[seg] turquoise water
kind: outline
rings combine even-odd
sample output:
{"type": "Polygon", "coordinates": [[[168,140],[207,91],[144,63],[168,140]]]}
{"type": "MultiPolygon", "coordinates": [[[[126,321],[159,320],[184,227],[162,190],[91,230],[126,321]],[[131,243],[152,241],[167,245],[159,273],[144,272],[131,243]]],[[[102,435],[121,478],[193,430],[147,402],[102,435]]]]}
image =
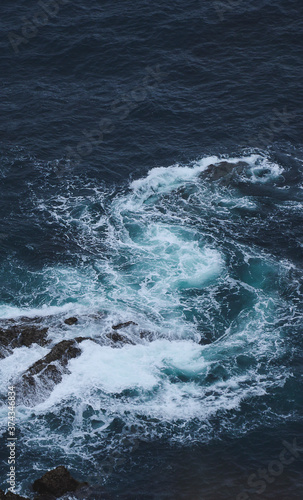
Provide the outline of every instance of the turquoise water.
{"type": "MultiPolygon", "coordinates": [[[[155,443],[164,443],[164,449],[206,446],[224,439],[242,439],[265,426],[278,426],[287,419],[297,422],[300,402],[294,381],[297,375],[291,362],[301,313],[301,271],[291,259],[278,257],[265,241],[272,221],[282,209],[286,220],[290,211],[301,209],[301,204],[279,198],[285,187],[285,169],[262,155],[255,154],[244,158],[248,164],[246,171],[227,185],[210,181],[204,177],[208,165],[219,161],[217,157],[205,158],[191,164],[152,169],[147,175],[116,191],[87,185],[85,196],[71,190],[69,196],[52,196],[34,200],[38,218],[53,227],[61,227],[70,240],[68,252],[57,265],[27,266],[15,257],[2,267],[1,272],[6,284],[0,308],[1,318],[44,315],[52,342],[83,336],[91,338],[81,343],[81,356],[68,362],[69,372],[50,393],[42,385],[33,404],[20,402],[18,409],[20,488],[24,492],[38,473],[62,462],[92,482],[110,486],[117,472],[134,466],[134,477],[140,477],[133,462],[144,449],[156,457],[155,443]],[[112,348],[106,335],[115,323],[134,321],[124,332],[132,343],[116,349],[112,348]],[[59,328],[57,320],[75,314],[79,320],[76,326],[59,328]],[[248,194],[257,185],[263,188],[263,198],[248,194]]],[[[16,349],[12,355],[0,362],[0,371],[4,389],[9,382],[17,383],[22,373],[51,349],[35,345],[16,349]]],[[[2,429],[6,427],[6,405],[1,410],[2,429]]]]}

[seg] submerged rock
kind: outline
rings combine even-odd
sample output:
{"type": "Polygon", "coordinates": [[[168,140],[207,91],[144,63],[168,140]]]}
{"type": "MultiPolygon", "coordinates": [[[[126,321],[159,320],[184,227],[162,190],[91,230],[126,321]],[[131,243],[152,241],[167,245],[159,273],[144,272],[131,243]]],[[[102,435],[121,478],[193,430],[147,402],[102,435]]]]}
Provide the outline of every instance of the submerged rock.
{"type": "MultiPolygon", "coordinates": [[[[49,471],[42,476],[42,478],[36,480],[33,484],[33,490],[37,492],[45,497],[47,495],[51,498],[59,498],[66,493],[70,492],[74,492],[79,489],[85,486],[88,486],[88,483],[84,482],[80,482],[73,478],[68,470],[63,466],[59,466],[53,470],[49,471]]],[[[39,499],[40,497],[36,497],[39,499]]]]}
{"type": "Polygon", "coordinates": [[[127,321],[129,322],[121,323],[120,323],[116,325],[112,326],[113,331],[114,330],[116,330],[133,325],[138,326],[138,324],[132,321],[127,321]]]}
{"type": "Polygon", "coordinates": [[[73,325],[77,323],[78,321],[79,320],[75,317],[71,317],[64,320],[65,325],[66,324],[69,325],[73,325]]]}

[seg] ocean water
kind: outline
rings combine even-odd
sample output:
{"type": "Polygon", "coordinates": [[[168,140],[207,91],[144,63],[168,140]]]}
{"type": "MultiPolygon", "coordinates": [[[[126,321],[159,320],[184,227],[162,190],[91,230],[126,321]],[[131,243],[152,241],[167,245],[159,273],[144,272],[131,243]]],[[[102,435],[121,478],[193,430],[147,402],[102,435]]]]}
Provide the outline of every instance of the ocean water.
{"type": "Polygon", "coordinates": [[[301,499],[303,486],[302,383],[302,253],[303,175],[302,122],[302,5],[296,0],[277,0],[206,2],[90,2],[39,3],[20,1],[1,3],[2,131],[1,139],[0,320],[42,317],[51,346],[22,346],[0,361],[1,387],[0,427],[3,441],[1,487],[6,489],[7,451],[5,445],[7,422],[7,385],[18,384],[24,372],[61,340],[87,337],[80,345],[81,355],[70,360],[61,382],[50,389],[39,383],[35,399],[19,398],[17,412],[17,491],[32,498],[31,482],[51,468],[64,464],[79,479],[91,483],[83,498],[96,499],[210,500],[301,499]],[[245,163],[243,170],[221,179],[212,176],[221,162],[245,163]],[[130,342],[114,348],[107,335],[117,323],[134,322],[120,331],[130,342]],[[281,451],[297,442],[298,448],[287,465],[280,462],[281,451]],[[77,325],[67,326],[62,321],[69,316],[77,316],[77,325]]]}

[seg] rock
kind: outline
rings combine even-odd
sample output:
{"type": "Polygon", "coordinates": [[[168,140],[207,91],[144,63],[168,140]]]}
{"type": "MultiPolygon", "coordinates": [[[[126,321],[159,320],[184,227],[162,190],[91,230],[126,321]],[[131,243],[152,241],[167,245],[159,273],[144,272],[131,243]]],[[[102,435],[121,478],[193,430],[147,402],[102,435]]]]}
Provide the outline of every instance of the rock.
{"type": "Polygon", "coordinates": [[[74,492],[80,488],[89,484],[85,482],[82,483],[73,478],[68,470],[63,466],[59,466],[53,470],[49,471],[42,476],[42,478],[36,480],[33,484],[33,490],[43,495],[54,495],[55,498],[59,498],[64,494],[68,492],[74,492]]]}
{"type": "MultiPolygon", "coordinates": [[[[18,322],[27,323],[41,323],[45,317],[41,318],[43,317],[36,316],[32,318],[27,317],[23,316],[17,319],[18,322]]],[[[12,320],[15,321],[17,320],[12,320]]]]}
{"type": "Polygon", "coordinates": [[[119,334],[119,333],[114,332],[112,333],[108,333],[107,336],[110,339],[115,343],[119,343],[118,342],[125,344],[130,344],[134,345],[134,343],[124,335],[119,334]]]}
{"type": "Polygon", "coordinates": [[[77,323],[78,321],[79,320],[75,317],[71,317],[64,320],[65,325],[66,324],[69,325],[73,325],[77,323]]]}
{"type": "Polygon", "coordinates": [[[51,362],[59,361],[62,366],[66,366],[69,360],[73,358],[78,356],[81,352],[80,348],[76,344],[76,340],[64,340],[54,346],[50,352],[45,357],[38,361],[33,365],[29,368],[28,373],[33,374],[31,375],[37,374],[47,367],[51,362]]]}
{"type": "Polygon", "coordinates": [[[241,161],[236,163],[232,163],[227,161],[223,161],[217,164],[213,164],[209,165],[205,171],[200,174],[201,177],[209,179],[213,181],[220,181],[225,185],[229,184],[232,180],[242,174],[247,168],[249,166],[248,163],[241,161]]]}
{"type": "Polygon", "coordinates": [[[3,357],[4,357],[12,352],[14,348],[16,348],[24,346],[28,347],[35,343],[41,346],[44,346],[48,344],[47,336],[48,328],[46,327],[42,328],[35,325],[28,325],[21,324],[9,326],[5,328],[0,328],[0,351],[3,357]]]}
{"type": "Polygon", "coordinates": [[[20,496],[9,491],[5,494],[1,489],[0,491],[0,500],[28,500],[27,498],[20,496]]]}
{"type": "Polygon", "coordinates": [[[132,325],[138,326],[136,325],[138,324],[132,321],[128,321],[128,322],[117,324],[119,325],[112,326],[113,331],[114,330],[116,330],[132,325]]]}
{"type": "Polygon", "coordinates": [[[17,385],[19,395],[24,404],[31,404],[35,401],[41,400],[41,397],[47,397],[56,384],[60,383],[64,373],[69,373],[67,366],[69,360],[78,356],[81,354],[81,350],[78,344],[84,340],[84,337],[78,337],[77,339],[71,340],[65,340],[55,345],[49,353],[43,358],[34,363],[25,373],[22,377],[20,384],[17,385]]]}

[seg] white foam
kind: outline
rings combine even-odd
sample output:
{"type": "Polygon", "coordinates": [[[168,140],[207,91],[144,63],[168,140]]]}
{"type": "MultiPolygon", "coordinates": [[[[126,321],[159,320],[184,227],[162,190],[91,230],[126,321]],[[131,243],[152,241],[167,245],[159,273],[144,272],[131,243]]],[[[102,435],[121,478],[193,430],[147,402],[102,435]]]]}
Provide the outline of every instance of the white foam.
{"type": "Polygon", "coordinates": [[[272,162],[266,158],[260,157],[251,165],[250,170],[251,177],[248,178],[249,181],[253,183],[259,183],[263,184],[274,180],[278,178],[283,173],[284,169],[276,163],[272,162]]]}
{"type": "Polygon", "coordinates": [[[45,356],[50,350],[35,344],[28,348],[26,347],[15,348],[12,354],[1,360],[0,361],[0,377],[2,385],[0,389],[6,392],[9,384],[17,380],[19,376],[38,360],[45,356]]]}
{"type": "MultiPolygon", "coordinates": [[[[268,389],[283,383],[284,373],[272,377],[272,372],[260,376],[254,367],[238,373],[235,358],[238,354],[248,353],[258,361],[267,355],[274,356],[282,349],[279,334],[273,327],[278,299],[274,294],[263,290],[263,273],[257,284],[238,283],[228,270],[222,246],[216,245],[215,227],[211,245],[200,221],[223,212],[222,225],[230,215],[230,208],[241,207],[255,209],[257,205],[247,197],[242,198],[227,191],[211,190],[208,183],[201,182],[198,176],[208,165],[218,163],[225,158],[207,157],[188,166],[174,165],[170,167],[152,169],[145,178],[132,181],[129,192],[108,199],[107,211],[99,217],[90,215],[82,198],[51,200],[51,216],[65,226],[75,220],[79,231],[79,241],[88,251],[98,248],[100,233],[106,252],[83,259],[83,266],[77,269],[61,266],[45,267],[41,273],[41,288],[45,289],[46,306],[22,308],[0,305],[0,316],[4,318],[23,316],[45,316],[70,312],[81,315],[100,310],[108,313],[98,332],[85,325],[80,325],[82,335],[96,336],[115,323],[133,320],[140,324],[138,329],[150,330],[167,337],[153,342],[115,349],[87,341],[81,343],[82,355],[70,361],[67,367],[70,371],[54,389],[47,400],[31,409],[20,408],[20,419],[32,419],[31,414],[43,416],[49,412],[55,413],[68,406],[78,415],[76,425],[79,439],[83,437],[83,413],[88,403],[92,406],[106,426],[116,416],[134,421],[138,416],[168,421],[197,419],[201,423],[220,411],[238,407],[242,401],[253,396],[264,395],[268,389]],[[191,338],[200,339],[193,311],[202,311],[211,316],[212,309],[205,311],[207,304],[216,305],[218,292],[242,288],[253,295],[253,305],[245,307],[223,332],[219,342],[204,346],[191,342],[191,338]],[[226,373],[226,379],[215,380],[212,384],[205,383],[205,377],[218,364],[226,373]],[[175,192],[175,197],[166,195],[183,186],[197,189],[188,201],[186,189],[183,208],[181,195],[175,192]],[[187,321],[185,312],[193,315],[187,321]]],[[[45,353],[45,349],[34,346],[30,349],[22,348],[0,363],[4,380],[16,377],[45,353]]],[[[241,158],[228,158],[228,162],[246,161],[250,166],[250,176],[245,177],[246,182],[267,182],[280,175],[282,170],[258,154],[241,158]],[[267,170],[260,178],[260,169],[267,170]]],[[[260,256],[260,252],[234,242],[237,252],[241,253],[247,265],[252,257],[260,256]]],[[[39,209],[48,210],[46,201],[39,209]]]]}

